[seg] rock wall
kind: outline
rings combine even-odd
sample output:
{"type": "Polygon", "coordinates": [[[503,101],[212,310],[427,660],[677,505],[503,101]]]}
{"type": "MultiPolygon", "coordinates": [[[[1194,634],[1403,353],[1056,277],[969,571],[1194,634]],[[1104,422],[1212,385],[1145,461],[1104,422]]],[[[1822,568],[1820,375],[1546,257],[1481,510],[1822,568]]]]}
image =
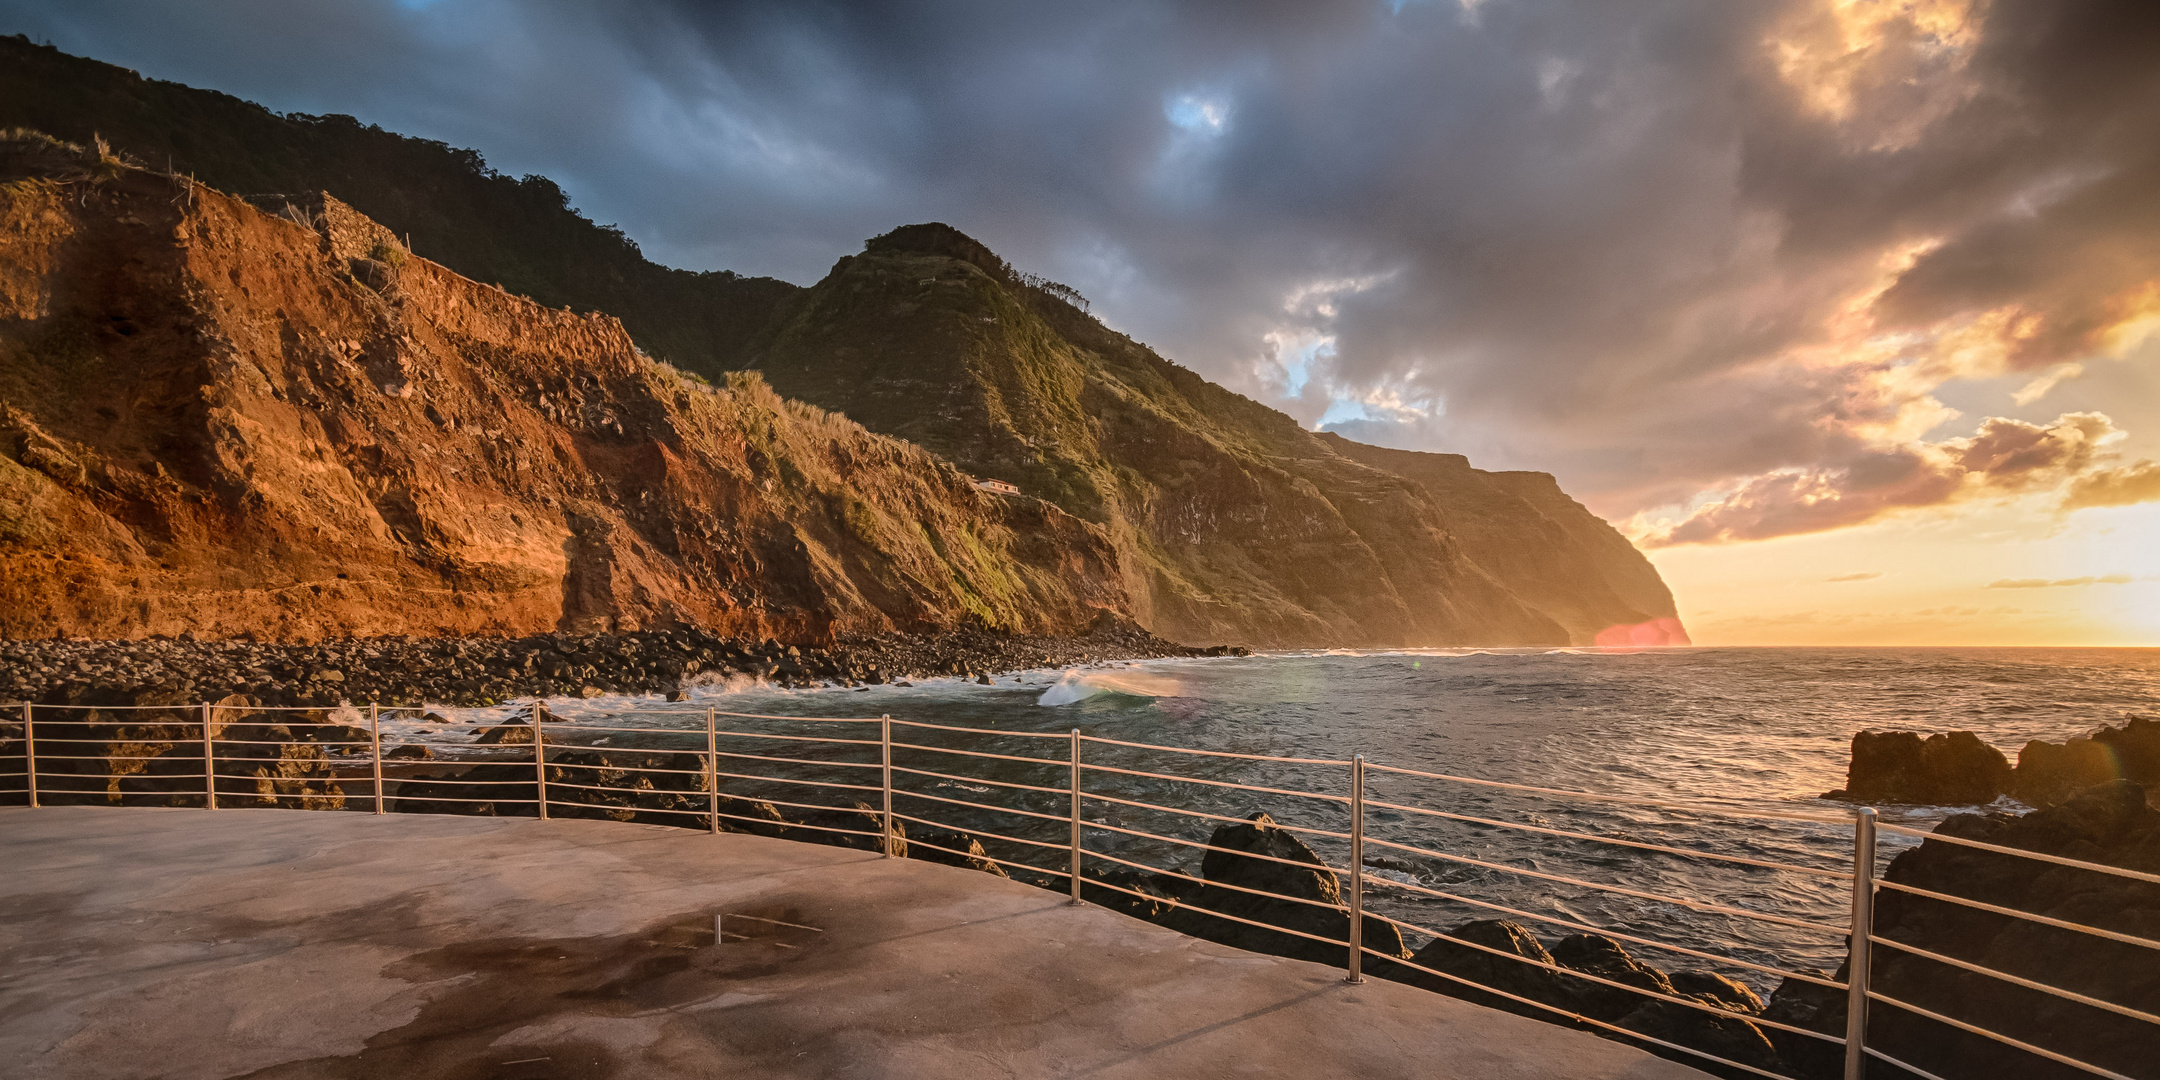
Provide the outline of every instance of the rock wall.
{"type": "Polygon", "coordinates": [[[725,636],[795,640],[976,625],[1033,633],[1081,633],[1103,612],[1129,612],[1115,548],[1105,531],[1038,500],[992,497],[923,450],[778,396],[750,376],[715,387],[645,358],[614,318],[546,308],[406,254],[393,236],[330,198],[277,204],[271,213],[201,186],[38,136],[0,141],[0,636],[127,638],[159,633],[294,640],[387,634],[502,635],[694,625],[725,636]]]}

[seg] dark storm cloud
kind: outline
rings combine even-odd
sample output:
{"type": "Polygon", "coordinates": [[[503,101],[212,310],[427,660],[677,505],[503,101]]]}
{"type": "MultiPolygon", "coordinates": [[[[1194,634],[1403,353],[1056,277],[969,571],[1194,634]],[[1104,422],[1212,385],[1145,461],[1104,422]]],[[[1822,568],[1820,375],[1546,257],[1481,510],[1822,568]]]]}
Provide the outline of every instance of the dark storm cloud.
{"type": "MultiPolygon", "coordinates": [[[[1688,502],[1666,538],[1732,539],[1822,528],[2009,487],[1952,451],[2018,433],[1968,420],[1968,439],[1921,440],[1946,413],[1929,396],[1946,381],[2045,368],[2119,347],[2120,328],[2160,301],[2160,158],[2153,5],[2007,0],[1973,11],[1957,1],[1851,5],[1661,0],[1068,5],[598,2],[583,4],[206,0],[191,4],[0,2],[0,22],[77,51],[294,109],[336,111],[483,150],[501,168],[552,174],[600,221],[618,221],[661,261],[810,280],[868,236],[905,221],[943,219],[977,235],[1019,266],[1077,285],[1110,321],[1214,379],[1367,441],[1468,453],[1487,467],[1546,467],[1607,514],[1688,502]]],[[[2091,461],[2039,472],[2094,505],[2153,497],[2148,475],[2091,461]]]]}

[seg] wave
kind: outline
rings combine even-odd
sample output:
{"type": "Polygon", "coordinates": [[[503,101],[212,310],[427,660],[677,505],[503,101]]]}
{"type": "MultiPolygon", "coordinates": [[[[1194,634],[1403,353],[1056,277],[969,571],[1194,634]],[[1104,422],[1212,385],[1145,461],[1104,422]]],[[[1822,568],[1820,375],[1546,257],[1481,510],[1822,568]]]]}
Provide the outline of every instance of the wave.
{"type": "Polygon", "coordinates": [[[1071,668],[1038,698],[1037,705],[1054,707],[1073,704],[1104,693],[1149,699],[1180,696],[1182,687],[1177,680],[1130,669],[1115,671],[1086,671],[1071,668]]]}

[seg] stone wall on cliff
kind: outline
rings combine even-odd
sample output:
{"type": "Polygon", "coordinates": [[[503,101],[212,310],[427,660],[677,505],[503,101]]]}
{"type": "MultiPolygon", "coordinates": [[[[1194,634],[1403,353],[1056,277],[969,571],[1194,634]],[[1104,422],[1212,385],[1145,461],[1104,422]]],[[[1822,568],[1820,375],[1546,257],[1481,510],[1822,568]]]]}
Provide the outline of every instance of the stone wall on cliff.
{"type": "Polygon", "coordinates": [[[330,198],[288,200],[268,212],[190,181],[131,167],[112,155],[21,135],[0,144],[0,634],[16,637],[196,634],[291,639],[374,634],[507,634],[693,624],[724,634],[818,640],[841,634],[981,625],[1039,633],[1083,632],[1101,611],[1129,611],[1116,551],[1104,530],[1038,500],[990,496],[924,450],[775,394],[752,375],[714,386],[646,358],[614,318],[548,308],[409,255],[391,235],[330,198]]]}

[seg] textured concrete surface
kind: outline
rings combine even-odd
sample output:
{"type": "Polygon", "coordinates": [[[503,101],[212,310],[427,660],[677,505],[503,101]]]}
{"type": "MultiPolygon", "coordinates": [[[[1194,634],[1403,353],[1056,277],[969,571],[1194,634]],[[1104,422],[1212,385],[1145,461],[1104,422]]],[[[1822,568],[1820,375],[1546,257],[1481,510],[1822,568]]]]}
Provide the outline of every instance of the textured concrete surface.
{"type": "Polygon", "coordinates": [[[366,1078],[859,1077],[863,1078],[1323,1076],[1583,1080],[1700,1080],[1703,1074],[1617,1044],[1388,982],[1348,986],[1333,969],[1216,946],[980,873],[789,841],[587,821],[537,821],[256,810],[0,809],[0,1072],[9,1077],[366,1078]],[[714,916],[725,914],[727,940],[714,945],[714,916]]]}

